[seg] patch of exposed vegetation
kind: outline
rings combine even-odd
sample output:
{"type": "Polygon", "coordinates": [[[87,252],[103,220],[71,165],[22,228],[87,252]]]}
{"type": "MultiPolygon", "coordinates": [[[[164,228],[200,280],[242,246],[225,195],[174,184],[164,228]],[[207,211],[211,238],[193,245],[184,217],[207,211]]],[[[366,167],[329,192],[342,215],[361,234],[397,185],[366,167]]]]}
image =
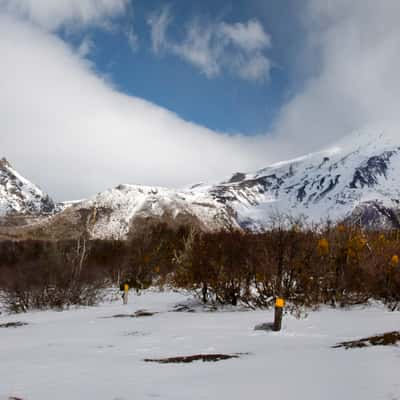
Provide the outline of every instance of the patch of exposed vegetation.
{"type": "Polygon", "coordinates": [[[0,324],[0,328],[15,328],[28,325],[27,323],[19,321],[15,322],[10,322],[2,324],[0,324]]]}
{"type": "Polygon", "coordinates": [[[367,338],[363,338],[358,340],[342,342],[332,347],[335,348],[343,348],[347,349],[358,348],[362,348],[374,346],[392,346],[397,344],[400,340],[400,331],[394,331],[379,335],[373,336],[367,338]]]}
{"type": "Polygon", "coordinates": [[[148,336],[149,334],[150,333],[138,331],[129,331],[124,334],[124,336],[148,336]]]}
{"type": "Polygon", "coordinates": [[[199,355],[183,356],[171,357],[167,358],[155,359],[144,359],[145,362],[154,362],[162,364],[187,363],[191,363],[196,361],[211,362],[216,362],[224,360],[233,359],[239,358],[239,354],[197,354],[199,355]]]}
{"type": "Polygon", "coordinates": [[[195,309],[185,304],[178,304],[173,308],[172,312],[187,312],[194,313],[195,311],[195,309]]]}
{"type": "Polygon", "coordinates": [[[157,312],[152,312],[145,310],[139,310],[132,314],[117,314],[110,317],[108,318],[129,318],[148,317],[157,314],[157,312]]]}

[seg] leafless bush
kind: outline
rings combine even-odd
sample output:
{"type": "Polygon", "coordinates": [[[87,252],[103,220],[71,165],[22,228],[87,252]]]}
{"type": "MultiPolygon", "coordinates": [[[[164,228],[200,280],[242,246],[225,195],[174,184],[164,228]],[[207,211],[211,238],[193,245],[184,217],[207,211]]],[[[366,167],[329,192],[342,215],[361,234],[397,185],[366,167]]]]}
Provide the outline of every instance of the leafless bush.
{"type": "Polygon", "coordinates": [[[87,258],[90,251],[90,245],[83,240],[76,243],[40,242],[31,242],[14,245],[16,251],[14,263],[0,267],[1,301],[10,312],[23,312],[30,309],[57,308],[61,309],[73,305],[94,305],[100,300],[102,290],[106,283],[106,276],[97,269],[88,267],[87,258]]]}

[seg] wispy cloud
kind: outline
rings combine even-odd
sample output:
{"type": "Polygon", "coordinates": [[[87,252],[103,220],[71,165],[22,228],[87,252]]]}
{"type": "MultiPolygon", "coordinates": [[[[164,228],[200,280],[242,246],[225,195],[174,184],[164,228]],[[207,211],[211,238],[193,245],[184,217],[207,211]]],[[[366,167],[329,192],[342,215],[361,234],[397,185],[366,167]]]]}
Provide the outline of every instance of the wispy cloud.
{"type": "Polygon", "coordinates": [[[63,26],[70,25],[82,26],[107,24],[110,17],[114,17],[122,13],[129,4],[129,0],[0,0],[0,8],[16,16],[27,19],[45,29],[51,31],[58,29],[63,26]]]}
{"type": "Polygon", "coordinates": [[[84,36],[78,48],[77,49],[77,54],[82,58],[84,58],[88,56],[93,50],[95,46],[93,40],[88,36],[84,36]]]}
{"type": "Polygon", "coordinates": [[[272,64],[265,53],[271,46],[271,37],[264,29],[261,23],[255,19],[231,24],[224,22],[202,22],[198,19],[194,19],[186,25],[184,40],[180,41],[169,36],[168,29],[173,20],[171,7],[166,6],[150,15],[148,22],[151,29],[152,49],[157,54],[168,53],[176,55],[197,68],[209,78],[213,78],[227,71],[235,76],[252,81],[263,81],[268,79],[272,64]]]}
{"type": "Polygon", "coordinates": [[[160,53],[166,46],[167,40],[167,30],[172,20],[171,10],[171,6],[165,6],[158,11],[153,13],[149,16],[147,21],[151,29],[151,38],[153,51],[156,53],[160,53]]]}
{"type": "Polygon", "coordinates": [[[139,38],[138,36],[134,31],[132,27],[128,29],[125,34],[130,48],[133,52],[136,52],[139,48],[139,38]]]}
{"type": "Polygon", "coordinates": [[[246,23],[240,23],[228,24],[223,22],[219,24],[219,29],[222,35],[225,39],[230,41],[239,47],[247,51],[253,51],[262,50],[271,46],[271,37],[264,30],[262,25],[256,20],[250,20],[246,23]]]}

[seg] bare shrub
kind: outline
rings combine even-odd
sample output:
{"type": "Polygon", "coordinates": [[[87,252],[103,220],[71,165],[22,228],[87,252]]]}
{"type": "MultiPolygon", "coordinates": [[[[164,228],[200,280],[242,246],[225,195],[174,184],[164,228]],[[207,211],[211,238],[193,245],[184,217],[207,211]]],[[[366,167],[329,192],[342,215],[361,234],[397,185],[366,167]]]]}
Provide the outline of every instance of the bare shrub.
{"type": "Polygon", "coordinates": [[[61,309],[73,305],[94,305],[100,300],[102,291],[106,283],[105,275],[95,268],[88,268],[88,255],[90,251],[90,244],[83,241],[65,243],[55,242],[29,242],[13,244],[16,253],[14,263],[0,267],[1,301],[10,312],[22,312],[32,309],[55,308],[61,309]]]}

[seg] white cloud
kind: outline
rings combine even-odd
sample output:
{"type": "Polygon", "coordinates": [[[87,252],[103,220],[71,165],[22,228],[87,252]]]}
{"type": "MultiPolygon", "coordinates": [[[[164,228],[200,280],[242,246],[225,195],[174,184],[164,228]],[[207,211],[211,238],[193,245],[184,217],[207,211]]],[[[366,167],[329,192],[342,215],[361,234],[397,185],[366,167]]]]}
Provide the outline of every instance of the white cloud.
{"type": "Polygon", "coordinates": [[[181,119],[173,113],[138,98],[126,96],[116,91],[94,73],[87,62],[78,56],[75,51],[55,35],[8,17],[0,16],[0,52],[2,59],[0,66],[0,107],[2,114],[0,121],[0,151],[23,173],[59,199],[87,196],[121,183],[156,184],[178,186],[200,181],[226,178],[235,170],[247,170],[264,165],[264,153],[257,139],[239,136],[230,136],[212,131],[181,119]]]}
{"type": "Polygon", "coordinates": [[[262,81],[268,79],[271,67],[271,63],[264,51],[271,47],[271,39],[258,20],[250,20],[245,23],[237,23],[229,24],[225,22],[202,23],[197,19],[192,20],[187,26],[185,32],[185,38],[181,41],[175,40],[168,37],[168,29],[173,19],[169,7],[165,7],[150,16],[148,20],[151,30],[151,34],[153,51],[157,54],[164,52],[175,54],[196,67],[208,77],[213,78],[226,71],[243,79],[254,81],[262,81]]]}
{"type": "Polygon", "coordinates": [[[262,54],[254,54],[250,63],[245,61],[239,56],[236,60],[231,60],[236,69],[238,75],[244,79],[252,81],[256,81],[261,79],[265,79],[266,71],[270,71],[271,67],[271,63],[268,58],[264,57],[262,54]]]}
{"type": "Polygon", "coordinates": [[[295,155],[320,148],[352,131],[379,124],[396,122],[399,127],[400,81],[400,2],[396,0],[377,1],[373,0],[339,0],[331,1],[309,0],[303,18],[304,26],[307,32],[307,48],[302,57],[302,65],[307,65],[312,72],[311,77],[302,88],[282,109],[279,117],[275,122],[274,136],[281,144],[285,155],[295,155]]]}
{"type": "Polygon", "coordinates": [[[100,25],[107,22],[108,18],[116,16],[122,13],[128,5],[128,0],[0,0],[0,9],[4,10],[17,16],[27,19],[45,29],[52,31],[68,24],[76,25],[80,26],[85,25],[100,25]]]}
{"type": "Polygon", "coordinates": [[[166,49],[177,55],[181,56],[184,60],[189,62],[200,69],[208,77],[214,77],[220,74],[224,55],[224,47],[222,43],[217,40],[214,40],[214,31],[213,27],[200,25],[197,21],[193,21],[186,34],[188,34],[182,43],[164,41],[163,46],[166,49]]]}
{"type": "Polygon", "coordinates": [[[238,46],[247,51],[262,50],[265,48],[271,47],[271,37],[264,30],[262,26],[259,21],[255,20],[250,20],[246,23],[235,23],[233,24],[221,23],[219,27],[220,31],[223,36],[231,41],[238,46]]]}

